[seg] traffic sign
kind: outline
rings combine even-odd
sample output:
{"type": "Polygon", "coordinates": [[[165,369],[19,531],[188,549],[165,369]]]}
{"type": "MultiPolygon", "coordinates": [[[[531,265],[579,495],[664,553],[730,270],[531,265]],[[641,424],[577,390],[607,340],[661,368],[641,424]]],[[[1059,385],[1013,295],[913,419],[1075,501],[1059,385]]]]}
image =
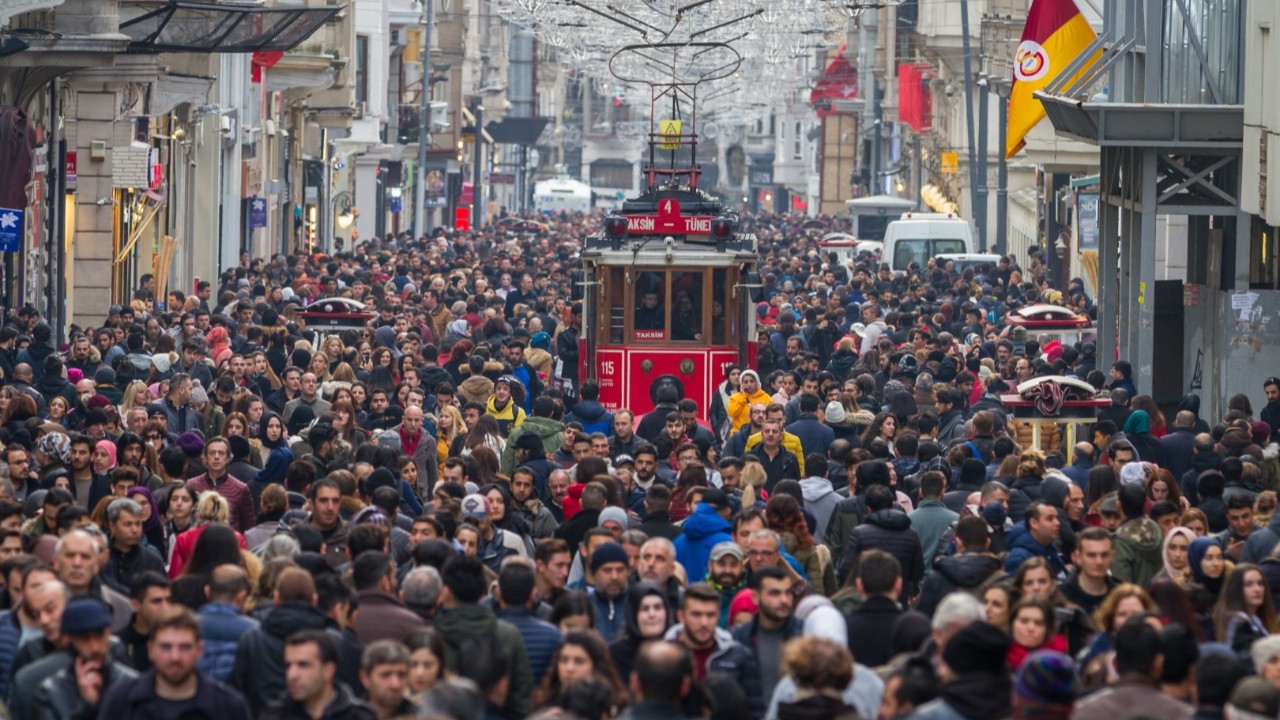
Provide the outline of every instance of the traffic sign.
{"type": "Polygon", "coordinates": [[[681,133],[682,121],[670,119],[660,120],[660,130],[661,140],[658,147],[663,150],[678,150],[681,146],[681,133]]]}

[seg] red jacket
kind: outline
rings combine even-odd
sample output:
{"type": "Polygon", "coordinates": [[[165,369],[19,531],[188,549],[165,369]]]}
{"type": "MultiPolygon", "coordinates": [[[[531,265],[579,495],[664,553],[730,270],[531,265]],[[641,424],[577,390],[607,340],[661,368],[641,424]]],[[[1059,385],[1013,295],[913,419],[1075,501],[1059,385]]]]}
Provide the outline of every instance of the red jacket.
{"type": "MultiPolygon", "coordinates": [[[[183,570],[190,559],[197,541],[207,525],[195,527],[178,535],[174,542],[174,549],[168,572],[170,579],[176,579],[181,576],[183,570]]],[[[248,549],[245,540],[241,533],[235,532],[241,549],[248,549]]]]}

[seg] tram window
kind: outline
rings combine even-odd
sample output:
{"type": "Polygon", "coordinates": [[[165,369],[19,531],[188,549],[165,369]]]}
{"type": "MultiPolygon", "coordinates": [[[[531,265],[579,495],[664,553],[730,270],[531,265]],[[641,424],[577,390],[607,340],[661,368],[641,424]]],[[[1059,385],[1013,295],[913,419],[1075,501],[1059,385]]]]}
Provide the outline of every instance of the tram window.
{"type": "Polygon", "coordinates": [[[665,293],[665,272],[638,272],[635,279],[635,318],[634,327],[637,339],[665,339],[666,311],[663,298],[665,293]]]}
{"type": "Polygon", "coordinates": [[[731,289],[727,287],[726,270],[722,268],[713,269],[712,303],[710,325],[712,336],[712,345],[724,345],[726,341],[726,334],[729,321],[726,311],[726,298],[731,289]]]}
{"type": "Polygon", "coordinates": [[[704,274],[701,270],[692,272],[672,272],[671,289],[673,298],[672,307],[672,340],[695,341],[702,340],[703,319],[702,310],[703,302],[704,274]]]}

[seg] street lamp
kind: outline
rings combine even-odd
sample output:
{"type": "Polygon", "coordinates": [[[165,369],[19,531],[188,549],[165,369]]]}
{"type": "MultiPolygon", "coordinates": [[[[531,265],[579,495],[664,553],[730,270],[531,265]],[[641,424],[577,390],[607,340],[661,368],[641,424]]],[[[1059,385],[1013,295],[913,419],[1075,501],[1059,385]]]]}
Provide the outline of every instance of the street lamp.
{"type": "Polygon", "coordinates": [[[353,197],[351,193],[347,191],[343,191],[334,196],[333,202],[333,206],[336,224],[339,229],[346,230],[350,228],[354,222],[357,216],[357,211],[352,207],[353,197]]]}

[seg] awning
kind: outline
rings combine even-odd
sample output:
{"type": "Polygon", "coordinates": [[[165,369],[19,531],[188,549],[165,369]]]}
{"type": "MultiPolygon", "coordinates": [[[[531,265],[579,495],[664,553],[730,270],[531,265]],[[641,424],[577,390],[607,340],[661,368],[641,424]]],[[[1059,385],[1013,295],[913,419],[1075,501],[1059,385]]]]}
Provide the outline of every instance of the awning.
{"type": "Polygon", "coordinates": [[[266,51],[288,51],[304,41],[325,23],[345,9],[345,5],[317,7],[266,7],[237,4],[211,4],[171,1],[130,20],[121,23],[119,31],[132,39],[128,51],[143,53],[178,52],[201,53],[248,53],[266,51]]]}

